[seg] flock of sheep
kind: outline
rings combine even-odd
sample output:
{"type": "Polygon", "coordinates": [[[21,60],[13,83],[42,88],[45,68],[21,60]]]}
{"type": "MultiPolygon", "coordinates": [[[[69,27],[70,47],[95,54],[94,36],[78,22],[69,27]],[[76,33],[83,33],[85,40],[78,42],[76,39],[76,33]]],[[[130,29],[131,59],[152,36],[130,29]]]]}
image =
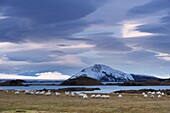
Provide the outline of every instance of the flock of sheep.
{"type": "MultiPolygon", "coordinates": [[[[77,92],[70,92],[68,91],[64,93],[65,96],[69,96],[73,97],[78,96],[83,98],[84,99],[88,99],[89,97],[97,99],[101,98],[102,99],[109,99],[110,97],[111,92],[110,94],[94,94],[88,95],[84,93],[80,92],[79,93],[77,92]]],[[[62,94],[58,92],[53,92],[50,90],[46,91],[42,91],[28,90],[24,90],[24,94],[29,95],[43,95],[48,96],[52,95],[59,96],[62,94]]],[[[166,94],[164,92],[156,91],[158,92],[154,92],[148,91],[150,92],[143,92],[142,94],[144,98],[151,97],[149,98],[153,98],[155,97],[160,98],[166,94]]],[[[116,94],[118,98],[122,98],[123,96],[123,92],[122,94],[116,93],[116,94]]],[[[15,95],[19,95],[21,91],[17,90],[15,90],[14,93],[15,95]]],[[[5,91],[8,93],[8,90],[5,91]]]]}
{"type": "MultiPolygon", "coordinates": [[[[62,94],[58,92],[51,93],[53,92],[49,90],[47,91],[38,91],[26,90],[25,89],[24,94],[29,95],[43,95],[48,96],[52,95],[59,96],[62,94]]],[[[87,99],[90,97],[86,94],[81,92],[79,93],[75,92],[71,92],[67,91],[69,92],[65,92],[65,96],[72,96],[70,97],[78,96],[84,98],[82,99],[87,99]]],[[[91,98],[99,98],[106,99],[110,98],[110,95],[104,95],[96,94],[98,95],[93,94],[92,93],[91,98]]],[[[20,94],[20,90],[19,92],[18,90],[14,92],[15,95],[19,95],[20,94]]]]}
{"type": "Polygon", "coordinates": [[[163,92],[157,91],[159,92],[152,92],[150,91],[146,93],[144,91],[142,94],[145,98],[149,97],[154,98],[156,95],[159,99],[160,98],[166,94],[163,92]]]}

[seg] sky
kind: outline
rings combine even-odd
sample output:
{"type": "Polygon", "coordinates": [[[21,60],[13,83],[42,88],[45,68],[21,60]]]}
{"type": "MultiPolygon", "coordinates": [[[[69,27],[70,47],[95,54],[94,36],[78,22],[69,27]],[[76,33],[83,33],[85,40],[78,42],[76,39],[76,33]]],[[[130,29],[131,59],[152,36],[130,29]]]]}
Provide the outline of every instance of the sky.
{"type": "Polygon", "coordinates": [[[127,73],[132,73],[148,75],[152,75],[160,77],[170,77],[170,6],[170,0],[90,0],[0,0],[0,78],[28,78],[30,77],[34,79],[39,78],[43,79],[47,78],[52,79],[66,79],[70,76],[78,72],[82,69],[97,64],[104,64],[127,73]]]}

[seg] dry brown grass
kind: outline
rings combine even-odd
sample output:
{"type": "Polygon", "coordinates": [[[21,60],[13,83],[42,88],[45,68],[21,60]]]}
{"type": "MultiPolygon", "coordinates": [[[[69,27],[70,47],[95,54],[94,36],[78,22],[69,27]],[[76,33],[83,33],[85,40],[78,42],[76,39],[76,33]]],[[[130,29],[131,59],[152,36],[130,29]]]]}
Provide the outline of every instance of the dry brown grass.
{"type": "Polygon", "coordinates": [[[165,96],[159,99],[160,98],[143,98],[143,96],[139,95],[124,95],[123,98],[119,98],[115,95],[112,94],[110,99],[94,99],[90,98],[86,100],[85,100],[80,97],[74,97],[64,96],[64,94],[60,95],[62,96],[57,97],[54,95],[50,96],[30,95],[25,95],[23,92],[19,95],[14,95],[14,92],[5,93],[4,91],[0,91],[0,112],[7,113],[170,113],[170,98],[169,96],[165,96]]]}

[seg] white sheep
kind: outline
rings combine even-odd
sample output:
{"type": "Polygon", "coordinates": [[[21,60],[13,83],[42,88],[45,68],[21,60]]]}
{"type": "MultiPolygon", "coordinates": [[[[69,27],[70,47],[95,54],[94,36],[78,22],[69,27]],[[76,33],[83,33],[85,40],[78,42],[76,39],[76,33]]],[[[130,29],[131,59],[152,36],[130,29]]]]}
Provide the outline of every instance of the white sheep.
{"type": "Polygon", "coordinates": [[[19,95],[20,92],[19,91],[15,91],[15,95],[19,95]]]}
{"type": "Polygon", "coordinates": [[[145,95],[145,92],[143,92],[142,95],[145,95]]]}
{"type": "Polygon", "coordinates": [[[151,92],[152,96],[153,95],[157,92],[151,92]]]}
{"type": "Polygon", "coordinates": [[[101,98],[105,99],[109,99],[110,97],[110,95],[102,95],[101,98]]]}
{"type": "Polygon", "coordinates": [[[92,96],[91,94],[91,98],[95,98],[96,95],[94,93],[92,96]]]}
{"type": "Polygon", "coordinates": [[[33,95],[34,93],[34,91],[29,90],[25,90],[25,94],[28,94],[33,95]]]}
{"type": "Polygon", "coordinates": [[[45,93],[46,96],[50,96],[51,94],[51,92],[49,91],[45,93]]]}
{"type": "Polygon", "coordinates": [[[65,92],[65,95],[68,96],[70,95],[70,92],[65,92]]]}
{"type": "Polygon", "coordinates": [[[35,95],[39,95],[40,93],[40,91],[36,91],[35,94],[35,95]]]}
{"type": "Polygon", "coordinates": [[[149,91],[148,90],[148,94],[151,94],[153,92],[149,91]]]}
{"type": "Polygon", "coordinates": [[[98,94],[94,97],[96,98],[100,98],[101,96],[102,95],[98,94]]]}
{"type": "Polygon", "coordinates": [[[159,98],[161,98],[161,95],[156,96],[159,98]]]}
{"type": "Polygon", "coordinates": [[[157,92],[155,93],[159,95],[162,93],[159,91],[157,92]]]}
{"type": "Polygon", "coordinates": [[[78,96],[82,97],[86,94],[81,93],[79,93],[78,96]]]}
{"type": "Polygon", "coordinates": [[[88,99],[88,96],[85,94],[84,93],[83,99],[88,99]]]}
{"type": "Polygon", "coordinates": [[[165,95],[163,92],[161,94],[162,96],[165,95]]]}
{"type": "Polygon", "coordinates": [[[40,93],[39,91],[39,95],[44,95],[45,93],[45,91],[41,91],[40,93]]]}
{"type": "Polygon", "coordinates": [[[146,98],[149,96],[146,94],[142,95],[146,98]]]}
{"type": "Polygon", "coordinates": [[[60,93],[56,92],[55,93],[56,96],[60,96],[60,93]]]}
{"type": "Polygon", "coordinates": [[[120,98],[124,97],[120,94],[117,96],[120,98]]]}
{"type": "Polygon", "coordinates": [[[75,96],[75,94],[76,93],[72,92],[71,91],[70,96],[75,96]]]}
{"type": "Polygon", "coordinates": [[[25,92],[23,93],[28,94],[29,92],[29,90],[25,90],[25,92]]]}
{"type": "Polygon", "coordinates": [[[150,95],[151,98],[154,98],[154,95],[150,95]]]}

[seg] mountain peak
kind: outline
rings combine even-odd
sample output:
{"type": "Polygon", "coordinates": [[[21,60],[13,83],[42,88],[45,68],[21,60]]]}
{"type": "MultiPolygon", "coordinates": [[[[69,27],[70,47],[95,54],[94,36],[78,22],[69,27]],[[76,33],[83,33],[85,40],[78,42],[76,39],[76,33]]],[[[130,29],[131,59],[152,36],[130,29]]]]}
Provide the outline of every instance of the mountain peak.
{"type": "Polygon", "coordinates": [[[100,72],[101,70],[105,68],[106,69],[107,68],[111,68],[107,66],[102,64],[96,64],[91,67],[92,69],[92,71],[100,72]]]}
{"type": "Polygon", "coordinates": [[[127,74],[121,71],[113,69],[111,67],[101,64],[96,64],[92,66],[84,69],[79,72],[71,77],[71,79],[77,78],[81,76],[90,77],[98,80],[102,82],[123,82],[127,81],[134,80],[132,76],[129,74],[127,74]]]}

